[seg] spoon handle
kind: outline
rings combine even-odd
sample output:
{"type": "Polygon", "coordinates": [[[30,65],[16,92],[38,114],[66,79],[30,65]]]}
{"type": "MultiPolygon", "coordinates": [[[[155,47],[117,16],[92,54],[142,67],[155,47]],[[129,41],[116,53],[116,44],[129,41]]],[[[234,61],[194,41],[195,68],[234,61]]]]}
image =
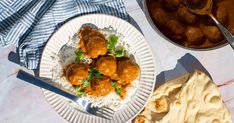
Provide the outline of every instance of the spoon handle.
{"type": "Polygon", "coordinates": [[[234,49],[234,37],[231,32],[224,27],[214,16],[210,14],[209,16],[211,17],[219,28],[220,30],[223,34],[233,49],[234,49]]]}

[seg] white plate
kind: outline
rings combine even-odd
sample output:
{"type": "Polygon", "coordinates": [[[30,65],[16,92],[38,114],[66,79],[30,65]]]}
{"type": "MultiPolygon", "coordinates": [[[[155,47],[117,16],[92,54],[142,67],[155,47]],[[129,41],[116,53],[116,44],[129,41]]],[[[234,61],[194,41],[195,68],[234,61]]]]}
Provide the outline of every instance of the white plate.
{"type": "Polygon", "coordinates": [[[57,112],[65,119],[69,122],[84,123],[102,123],[109,122],[120,123],[125,122],[131,120],[135,116],[142,110],[154,88],[156,75],[155,68],[154,58],[151,50],[149,45],[141,33],[137,29],[127,22],[123,20],[113,16],[101,14],[90,14],[75,18],[69,21],[65,24],[59,29],[53,35],[49,40],[43,52],[41,60],[40,69],[40,77],[52,79],[52,73],[51,71],[53,67],[53,61],[51,57],[55,55],[54,53],[58,53],[61,47],[68,41],[69,37],[72,37],[79,29],[83,24],[87,23],[91,23],[95,25],[99,28],[102,28],[111,26],[119,32],[123,34],[125,40],[129,45],[133,53],[137,63],[139,64],[141,71],[139,77],[137,91],[132,97],[130,102],[122,108],[116,112],[112,120],[108,120],[85,113],[76,108],[73,103],[65,98],[46,90],[43,90],[45,96],[48,101],[57,112]]]}

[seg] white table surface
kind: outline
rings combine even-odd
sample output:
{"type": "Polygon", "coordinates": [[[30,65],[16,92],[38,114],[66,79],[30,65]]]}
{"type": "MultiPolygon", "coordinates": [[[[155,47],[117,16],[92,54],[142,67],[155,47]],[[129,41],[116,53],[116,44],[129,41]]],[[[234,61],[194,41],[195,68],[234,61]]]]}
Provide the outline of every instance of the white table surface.
{"type": "MultiPolygon", "coordinates": [[[[168,80],[173,78],[184,73],[193,71],[195,69],[200,69],[207,72],[212,78],[216,84],[220,86],[219,88],[222,94],[222,98],[231,113],[234,122],[234,92],[233,94],[234,86],[234,64],[234,53],[230,46],[226,46],[215,50],[209,51],[193,51],[184,49],[174,45],[166,41],[157,34],[150,25],[147,20],[141,8],[141,2],[134,0],[125,0],[125,5],[127,10],[129,14],[134,20],[139,27],[145,37],[150,44],[153,50],[156,59],[157,69],[157,82],[168,80]]],[[[15,46],[11,46],[6,48],[0,48],[0,123],[66,123],[66,121],[58,115],[46,101],[40,88],[31,85],[20,80],[17,80],[15,75],[18,69],[25,69],[16,64],[9,61],[8,59],[8,55],[11,51],[15,51],[15,46]]],[[[33,72],[28,70],[28,72],[33,73],[33,72]]]]}

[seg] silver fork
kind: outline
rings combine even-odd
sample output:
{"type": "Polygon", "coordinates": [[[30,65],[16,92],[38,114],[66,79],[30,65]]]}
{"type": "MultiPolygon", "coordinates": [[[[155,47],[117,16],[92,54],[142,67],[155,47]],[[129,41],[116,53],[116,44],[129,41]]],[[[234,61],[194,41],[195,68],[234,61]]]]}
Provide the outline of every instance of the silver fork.
{"type": "Polygon", "coordinates": [[[37,86],[48,90],[65,97],[75,102],[83,107],[85,111],[91,114],[107,119],[111,120],[113,116],[115,111],[107,107],[100,107],[102,108],[92,106],[92,103],[88,102],[88,101],[81,98],[72,94],[66,92],[52,85],[47,83],[40,79],[22,70],[19,70],[18,74],[17,72],[17,78],[18,78],[25,81],[26,82],[30,83],[37,86]]]}

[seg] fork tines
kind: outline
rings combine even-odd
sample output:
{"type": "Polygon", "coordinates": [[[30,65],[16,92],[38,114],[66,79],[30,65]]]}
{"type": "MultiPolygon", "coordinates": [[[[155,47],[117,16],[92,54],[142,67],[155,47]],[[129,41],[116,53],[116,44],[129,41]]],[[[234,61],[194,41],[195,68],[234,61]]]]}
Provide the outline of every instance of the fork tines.
{"type": "Polygon", "coordinates": [[[113,115],[114,115],[115,111],[111,109],[106,107],[104,107],[100,108],[98,111],[97,109],[96,115],[100,117],[102,117],[106,119],[112,119],[113,115]]]}

